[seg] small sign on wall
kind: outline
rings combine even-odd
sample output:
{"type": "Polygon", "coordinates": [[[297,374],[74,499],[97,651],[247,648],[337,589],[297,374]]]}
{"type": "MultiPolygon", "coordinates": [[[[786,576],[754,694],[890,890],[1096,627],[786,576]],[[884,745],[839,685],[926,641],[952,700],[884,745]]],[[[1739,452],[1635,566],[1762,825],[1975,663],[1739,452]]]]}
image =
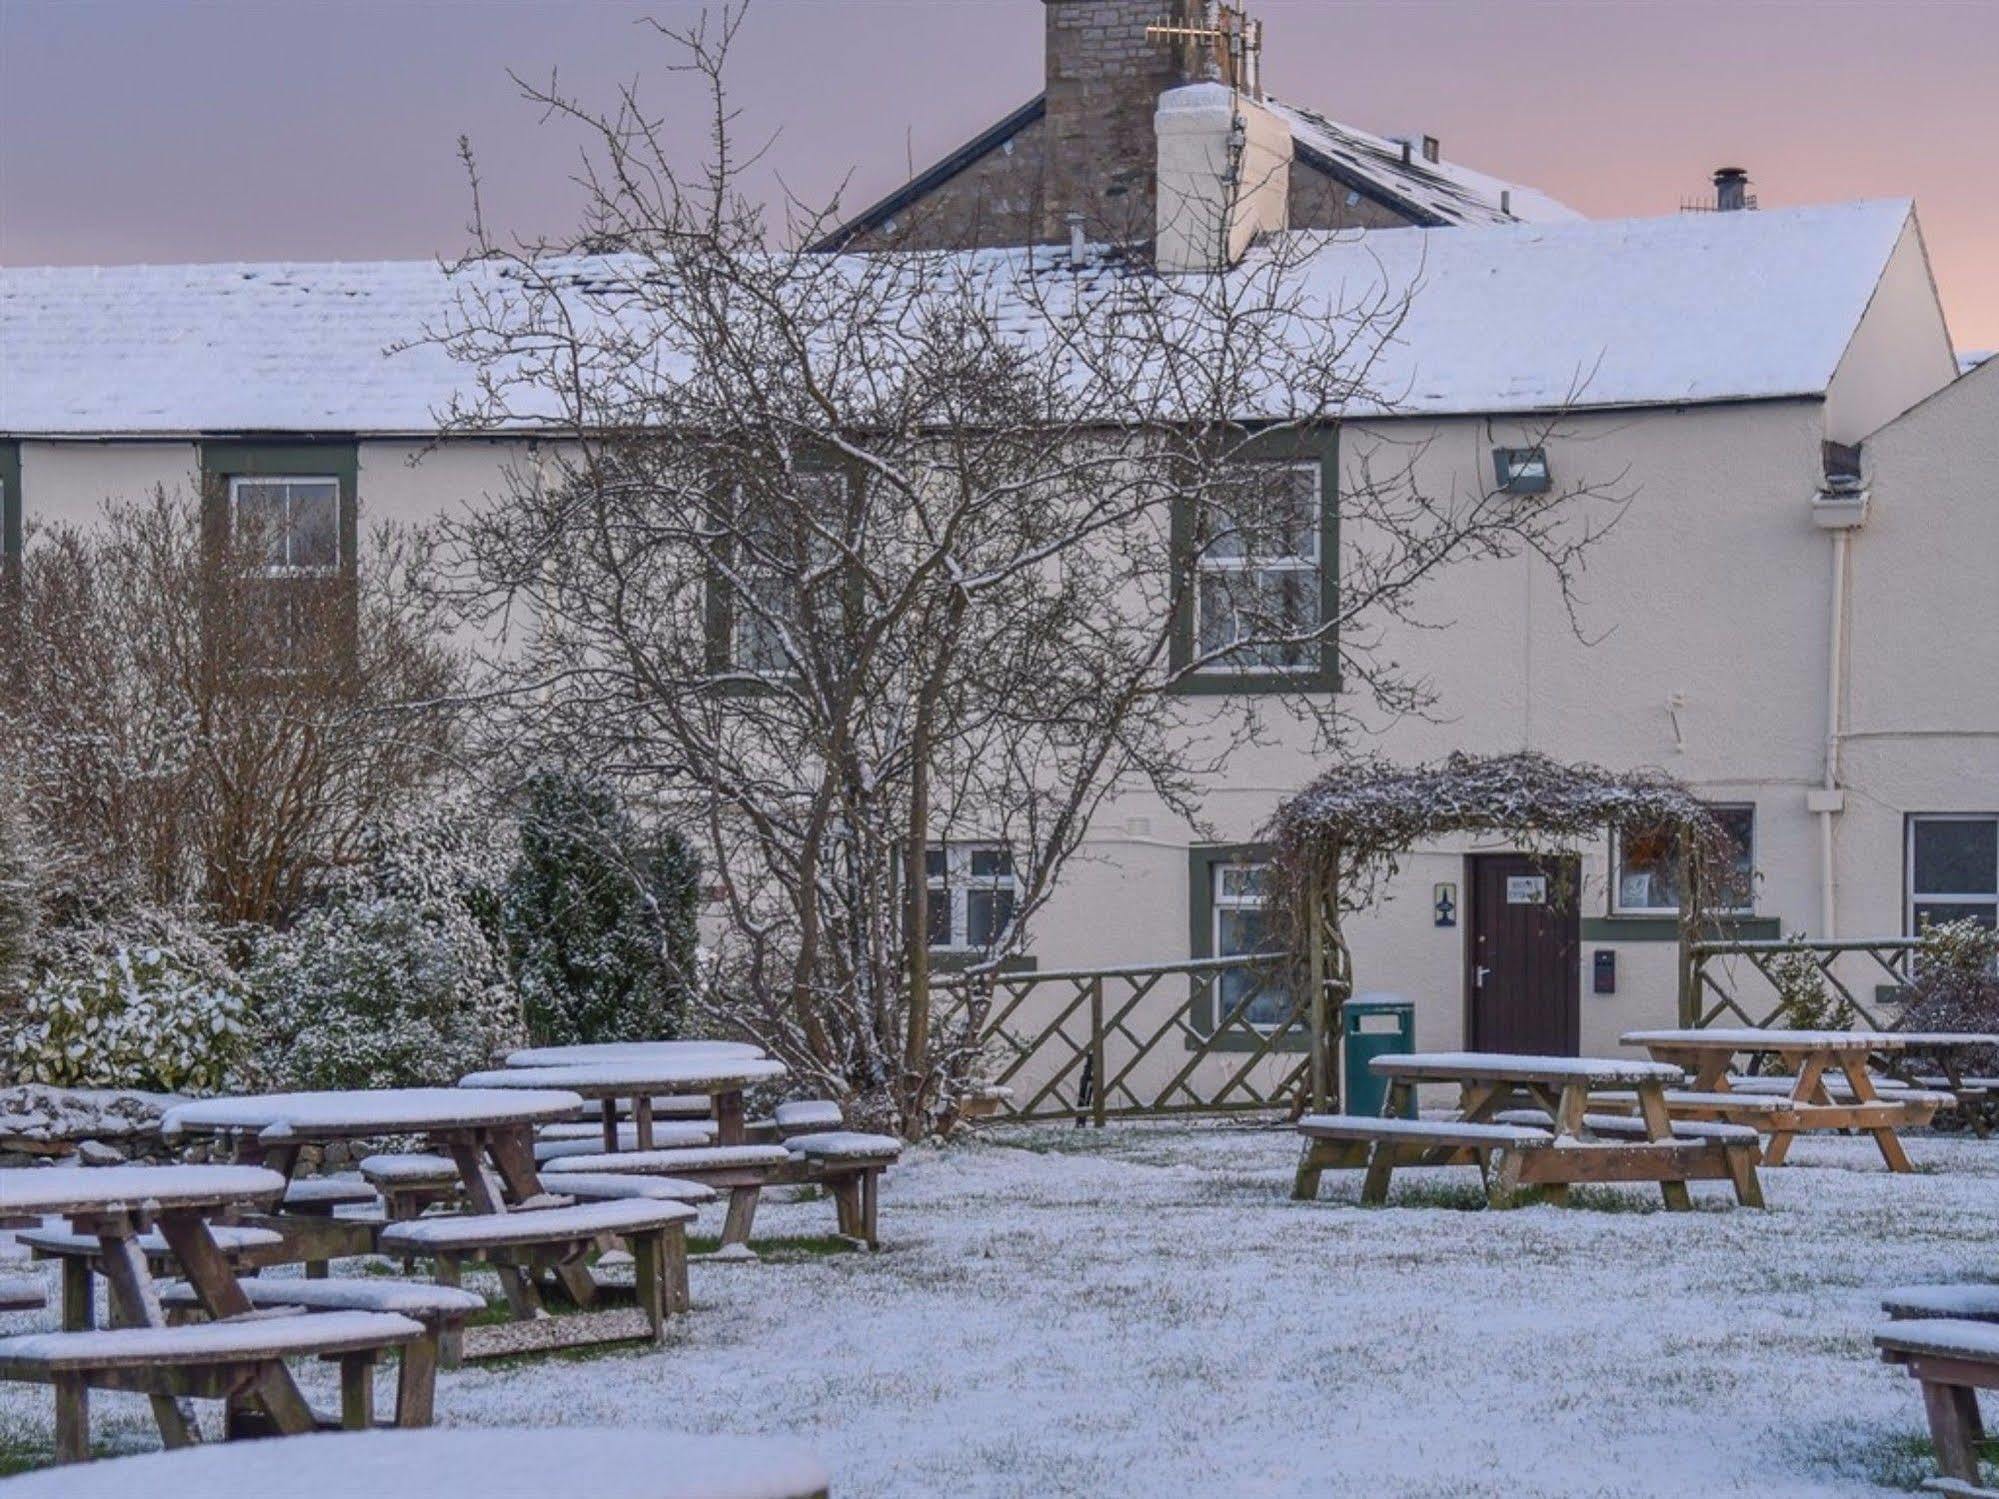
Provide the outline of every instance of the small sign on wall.
{"type": "Polygon", "coordinates": [[[1547,876],[1509,876],[1506,880],[1506,900],[1508,905],[1545,905],[1547,901],[1547,876]]]}
{"type": "Polygon", "coordinates": [[[1455,883],[1441,882],[1433,885],[1434,926],[1441,928],[1454,927],[1457,923],[1457,888],[1455,883]]]}

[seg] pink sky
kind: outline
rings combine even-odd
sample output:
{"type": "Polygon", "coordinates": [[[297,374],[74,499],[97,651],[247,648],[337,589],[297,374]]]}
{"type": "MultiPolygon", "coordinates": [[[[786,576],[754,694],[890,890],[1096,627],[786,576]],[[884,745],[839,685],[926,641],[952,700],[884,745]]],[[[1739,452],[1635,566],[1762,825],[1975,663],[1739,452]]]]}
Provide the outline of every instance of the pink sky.
{"type": "MultiPolygon", "coordinates": [[[[559,230],[570,220],[575,137],[538,124],[505,75],[559,67],[567,86],[596,97],[631,76],[700,144],[643,16],[685,21],[700,7],[666,0],[291,0],[0,0],[0,263],[359,258],[447,253],[462,245],[467,202],[452,153],[459,132],[472,134],[487,176],[489,217],[527,232],[559,230]]],[[[1959,348],[1999,348],[1999,2],[1977,0],[1251,0],[1268,25],[1267,80],[1275,93],[1367,128],[1437,134],[1448,157],[1545,189],[1592,216],[1669,213],[1723,161],[1749,166],[1765,206],[1880,196],[1915,196],[1959,348]]],[[[1040,0],[759,0],[736,55],[737,98],[749,130],[778,133],[770,169],[806,198],[827,197],[849,173],[855,207],[1029,98],[1040,87],[1040,0]]]]}

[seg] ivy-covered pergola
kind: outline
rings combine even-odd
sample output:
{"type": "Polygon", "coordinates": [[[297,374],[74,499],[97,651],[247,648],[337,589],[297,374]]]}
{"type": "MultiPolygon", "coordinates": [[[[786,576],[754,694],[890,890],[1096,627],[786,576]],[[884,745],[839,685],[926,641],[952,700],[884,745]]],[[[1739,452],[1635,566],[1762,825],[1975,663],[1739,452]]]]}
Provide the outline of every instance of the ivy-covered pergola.
{"type": "Polygon", "coordinates": [[[1443,760],[1410,766],[1372,759],[1335,766],[1281,804],[1264,833],[1272,848],[1271,909],[1303,967],[1312,1012],[1311,1107],[1322,1110],[1329,1099],[1330,1040],[1340,1007],[1355,990],[1343,918],[1374,905],[1408,853],[1421,844],[1457,835],[1498,836],[1525,854],[1567,854],[1610,831],[1629,836],[1669,831],[1678,864],[1682,942],[1704,922],[1705,898],[1731,857],[1727,833],[1708,807],[1686,785],[1658,771],[1615,772],[1592,764],[1565,764],[1533,751],[1490,756],[1454,753],[1443,760]]]}

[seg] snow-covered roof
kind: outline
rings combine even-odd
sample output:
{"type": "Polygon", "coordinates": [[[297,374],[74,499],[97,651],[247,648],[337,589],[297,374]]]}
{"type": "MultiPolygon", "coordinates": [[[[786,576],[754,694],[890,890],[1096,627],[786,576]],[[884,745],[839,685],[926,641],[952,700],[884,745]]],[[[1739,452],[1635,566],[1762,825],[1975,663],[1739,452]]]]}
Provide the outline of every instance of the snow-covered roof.
{"type": "MultiPolygon", "coordinates": [[[[1282,238],[1305,290],[1333,307],[1411,300],[1372,362],[1370,385],[1380,399],[1363,414],[1507,412],[1823,395],[1913,209],[1903,200],[1772,211],[1432,230],[1296,231],[1282,238]]],[[[433,343],[387,352],[448,322],[461,286],[432,262],[0,269],[0,433],[15,435],[154,435],[303,432],[429,434],[453,399],[471,392],[474,376],[433,343]]],[[[1006,320],[1026,337],[1043,314],[1102,297],[1115,278],[1100,260],[1073,267],[1065,250],[1046,247],[929,256],[992,282],[1002,299],[1033,277],[1035,298],[1019,298],[1006,320]]],[[[615,260],[579,266],[572,284],[610,317],[601,289],[617,279],[615,260]]],[[[1253,275],[1276,250],[1266,245],[1236,274],[1253,275]]],[[[482,265],[461,276],[507,275],[482,265]]]]}
{"type": "Polygon", "coordinates": [[[1422,222],[1439,225],[1490,226],[1516,222],[1556,222],[1580,219],[1580,214],[1538,190],[1497,179],[1449,160],[1429,161],[1416,151],[1406,162],[1401,142],[1346,125],[1306,108],[1266,98],[1264,105],[1291,125],[1295,150],[1307,161],[1361,191],[1383,199],[1422,222]]]}

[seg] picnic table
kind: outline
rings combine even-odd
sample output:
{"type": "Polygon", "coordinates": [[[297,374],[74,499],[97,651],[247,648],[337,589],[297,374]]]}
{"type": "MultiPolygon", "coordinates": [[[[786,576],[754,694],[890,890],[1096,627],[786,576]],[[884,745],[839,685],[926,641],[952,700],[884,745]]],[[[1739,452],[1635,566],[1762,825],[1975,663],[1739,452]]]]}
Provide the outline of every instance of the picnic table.
{"type": "Polygon", "coordinates": [[[1769,1136],[1762,1156],[1768,1164],[1781,1166],[1798,1134],[1816,1131],[1859,1129],[1871,1134],[1888,1168],[1899,1173],[1914,1170],[1896,1132],[1927,1124],[1947,1099],[1934,1093],[1901,1091],[1884,1096],[1867,1068],[1870,1055],[1906,1051],[1909,1042],[1902,1033],[1750,1028],[1712,1028],[1632,1031],[1620,1038],[1625,1045],[1643,1047],[1657,1060],[1686,1068],[1694,1074],[1693,1096],[1675,1099],[1671,1107],[1682,1116],[1716,1118],[1752,1125],[1769,1136]],[[1735,1057],[1772,1055],[1793,1072],[1792,1084],[1771,1108],[1769,1095],[1736,1099],[1735,1057]],[[1843,1079],[1847,1098],[1835,1098],[1829,1085],[1834,1078],[1843,1079]]]}
{"type": "Polygon", "coordinates": [[[469,1428],[324,1434],[281,1444],[262,1442],[117,1459],[8,1479],[8,1499],[207,1499],[220,1493],[305,1499],[350,1499],[354,1494],[396,1499],[418,1494],[433,1499],[826,1499],[830,1484],[824,1465],[795,1442],[759,1438],[686,1436],[645,1429],[469,1428]]]}
{"type": "Polygon", "coordinates": [[[638,1151],[653,1150],[653,1096],[661,1094],[706,1094],[713,1102],[718,1146],[730,1147],[745,1143],[743,1092],[752,1085],[786,1077],[787,1067],[774,1059],[721,1052],[700,1052],[683,1054],[639,1053],[611,1060],[558,1066],[513,1067],[473,1074],[461,1080],[461,1089],[526,1093],[552,1089],[600,1101],[606,1153],[619,1150],[619,1100],[629,1100],[638,1151]]]}
{"type": "Polygon", "coordinates": [[[1398,1166],[1476,1164],[1488,1179],[1489,1198],[1496,1206],[1510,1200],[1516,1186],[1541,1186],[1550,1200],[1564,1202],[1571,1184],[1614,1181],[1657,1182],[1669,1209],[1690,1208],[1689,1181],[1729,1179],[1744,1205],[1761,1206],[1752,1133],[1725,1126],[1688,1126],[1671,1118],[1665,1092],[1685,1080],[1680,1068],[1659,1062],[1468,1052],[1380,1057],[1369,1066],[1389,1083],[1380,1120],[1354,1116],[1307,1116],[1298,1126],[1308,1139],[1295,1196],[1316,1196],[1320,1170],[1366,1163],[1363,1201],[1385,1202],[1391,1172],[1398,1166]],[[1415,1088],[1422,1083],[1456,1086],[1459,1112],[1449,1120],[1402,1118],[1415,1088]],[[1593,1097],[1614,1088],[1635,1096],[1637,1119],[1590,1110],[1593,1097]],[[1537,1108],[1517,1110],[1513,1102],[1523,1093],[1537,1108]]]}
{"type": "Polygon", "coordinates": [[[1887,1075],[1915,1087],[1933,1086],[1939,1081],[1954,1097],[1961,1117],[1981,1139],[1990,1134],[1993,1122],[1987,1110],[1999,1088],[1999,1077],[1969,1075],[1971,1065],[1999,1050],[1999,1035],[1963,1032],[1930,1032],[1896,1031],[1897,1045],[1880,1049],[1871,1058],[1887,1075]]]}
{"type": "MultiPolygon", "coordinates": [[[[155,1227],[172,1251],[184,1276],[211,1317],[246,1315],[252,1306],[212,1234],[206,1217],[218,1211],[275,1202],[285,1190],[285,1178],[275,1171],[246,1165],[113,1165],[0,1170],[0,1216],[62,1217],[74,1232],[97,1238],[115,1320],[128,1327],[165,1329],[168,1323],[139,1236],[155,1227]]],[[[255,1386],[252,1396],[280,1431],[298,1432],[314,1430],[315,1418],[282,1362],[276,1363],[255,1386]]],[[[149,1399],[164,1442],[171,1447],[186,1446],[196,1439],[191,1419],[172,1395],[154,1393],[149,1399]]],[[[80,1403],[83,1397],[79,1386],[58,1397],[80,1403]]]]}
{"type": "MultiPolygon", "coordinates": [[[[553,1089],[530,1092],[467,1089],[460,1087],[288,1093],[214,1098],[182,1104],[168,1111],[161,1128],[168,1140],[195,1133],[231,1137],[239,1162],[267,1166],[289,1180],[306,1145],[397,1135],[423,1135],[455,1164],[473,1212],[492,1216],[547,1200],[534,1160],[531,1131],[536,1123],[570,1117],[582,1104],[581,1096],[553,1089]]],[[[372,1250],[378,1228],[332,1217],[302,1218],[285,1215],[260,1220],[283,1231],[298,1244],[300,1259],[315,1260],[372,1250]]],[[[502,1288],[517,1319],[534,1317],[539,1305],[526,1271],[514,1266],[499,1266],[502,1288]]],[[[556,1271],[569,1295],[583,1307],[595,1303],[594,1285],[582,1265],[563,1264],[556,1271]]]]}
{"type": "Polygon", "coordinates": [[[665,1041],[574,1044],[519,1049],[504,1057],[503,1065],[509,1068],[527,1068],[630,1061],[638,1062],[699,1056],[726,1056],[744,1058],[760,1058],[767,1055],[762,1049],[747,1043],[712,1040],[689,1039],[665,1041]]]}

